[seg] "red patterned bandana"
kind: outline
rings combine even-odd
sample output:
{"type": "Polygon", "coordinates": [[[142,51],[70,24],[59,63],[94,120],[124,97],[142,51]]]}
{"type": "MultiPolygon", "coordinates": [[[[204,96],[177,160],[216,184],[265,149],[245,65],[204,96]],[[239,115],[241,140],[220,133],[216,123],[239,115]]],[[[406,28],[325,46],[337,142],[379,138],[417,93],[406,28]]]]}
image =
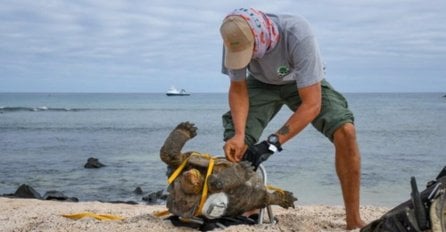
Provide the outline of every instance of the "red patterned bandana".
{"type": "Polygon", "coordinates": [[[275,47],[279,40],[279,34],[277,26],[267,15],[260,11],[252,8],[247,9],[245,8],[239,8],[230,13],[228,16],[239,16],[244,18],[248,23],[253,33],[255,40],[253,58],[261,58],[269,51],[275,47]]]}

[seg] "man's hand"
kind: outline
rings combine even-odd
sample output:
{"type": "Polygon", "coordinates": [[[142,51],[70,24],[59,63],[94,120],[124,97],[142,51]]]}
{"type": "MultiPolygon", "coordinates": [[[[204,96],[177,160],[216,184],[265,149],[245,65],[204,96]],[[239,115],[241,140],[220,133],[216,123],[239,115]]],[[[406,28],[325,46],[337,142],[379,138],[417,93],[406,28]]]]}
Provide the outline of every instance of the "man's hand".
{"type": "Polygon", "coordinates": [[[255,170],[257,170],[258,166],[264,161],[268,159],[271,154],[275,153],[269,149],[270,144],[266,141],[253,145],[249,146],[247,150],[244,155],[243,160],[250,161],[255,170]]]}
{"type": "Polygon", "coordinates": [[[244,137],[242,136],[234,136],[234,137],[228,140],[227,141],[224,146],[224,150],[227,161],[228,160],[232,162],[240,162],[247,148],[247,147],[244,141],[244,137]]]}

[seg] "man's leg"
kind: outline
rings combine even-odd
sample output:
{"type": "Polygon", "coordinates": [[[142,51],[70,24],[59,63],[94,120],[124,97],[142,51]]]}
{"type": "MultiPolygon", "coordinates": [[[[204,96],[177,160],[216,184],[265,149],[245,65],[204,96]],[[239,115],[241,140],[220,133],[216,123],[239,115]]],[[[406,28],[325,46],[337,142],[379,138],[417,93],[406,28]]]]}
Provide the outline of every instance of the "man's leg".
{"type": "Polygon", "coordinates": [[[333,137],[333,141],[335,146],[336,158],[335,162],[336,170],[341,186],[346,212],[346,222],[348,230],[360,228],[366,225],[361,219],[359,207],[360,205],[360,179],[361,171],[360,158],[361,160],[359,149],[356,140],[356,134],[354,125],[350,123],[346,123],[335,131],[333,137]]]}
{"type": "Polygon", "coordinates": [[[336,171],[340,181],[346,212],[346,219],[347,229],[353,229],[365,226],[360,216],[359,205],[360,207],[360,154],[356,139],[356,135],[355,128],[353,124],[354,120],[354,116],[348,107],[347,101],[345,97],[334,89],[326,80],[321,81],[322,91],[322,106],[320,114],[312,121],[313,126],[334,143],[336,152],[335,161],[336,171]]]}

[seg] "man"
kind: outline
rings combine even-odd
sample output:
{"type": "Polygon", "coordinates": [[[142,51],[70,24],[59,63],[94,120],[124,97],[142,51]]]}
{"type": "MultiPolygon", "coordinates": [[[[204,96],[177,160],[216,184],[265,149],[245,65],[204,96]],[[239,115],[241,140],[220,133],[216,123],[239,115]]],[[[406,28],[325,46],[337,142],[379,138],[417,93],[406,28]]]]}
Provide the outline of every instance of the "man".
{"type": "Polygon", "coordinates": [[[224,44],[224,59],[223,72],[230,77],[229,100],[230,111],[223,115],[225,145],[224,149],[227,160],[240,163],[241,159],[251,161],[256,168],[273,153],[282,151],[281,146],[300,132],[310,123],[334,143],[336,154],[336,171],[340,181],[346,212],[346,229],[362,228],[365,224],[361,218],[359,210],[360,199],[360,155],[356,140],[356,136],[352,112],[348,109],[346,100],[340,93],[336,92],[324,78],[324,67],[316,40],[307,21],[300,17],[266,14],[258,10],[241,8],[235,10],[224,19],[220,29],[224,44]],[[256,144],[266,126],[284,104],[294,112],[280,129],[266,140],[256,144]]]}

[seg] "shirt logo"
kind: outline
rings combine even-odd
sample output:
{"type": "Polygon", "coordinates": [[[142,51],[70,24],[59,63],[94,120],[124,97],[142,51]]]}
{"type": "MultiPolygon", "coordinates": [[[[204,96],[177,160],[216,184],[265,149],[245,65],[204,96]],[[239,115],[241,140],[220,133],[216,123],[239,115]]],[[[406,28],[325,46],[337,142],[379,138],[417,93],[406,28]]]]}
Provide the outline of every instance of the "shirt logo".
{"type": "Polygon", "coordinates": [[[284,65],[282,65],[278,67],[277,72],[278,76],[281,78],[282,78],[288,74],[289,74],[290,71],[288,67],[284,65]]]}

